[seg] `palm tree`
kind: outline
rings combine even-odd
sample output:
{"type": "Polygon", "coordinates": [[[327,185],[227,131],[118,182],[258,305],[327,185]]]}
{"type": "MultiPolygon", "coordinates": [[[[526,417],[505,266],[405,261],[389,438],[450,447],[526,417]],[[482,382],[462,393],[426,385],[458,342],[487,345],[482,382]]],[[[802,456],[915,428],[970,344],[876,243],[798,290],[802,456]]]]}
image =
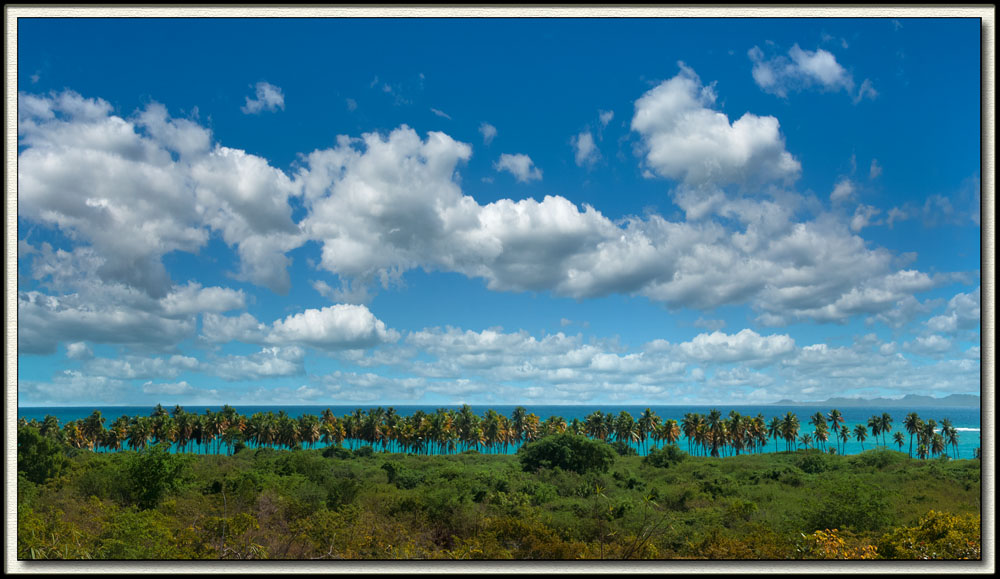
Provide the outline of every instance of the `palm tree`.
{"type": "MultiPolygon", "coordinates": [[[[839,431],[840,425],[844,423],[845,421],[844,417],[838,409],[832,409],[827,416],[827,420],[830,424],[830,428],[836,437],[836,435],[839,431]]],[[[839,444],[838,446],[838,454],[840,451],[839,444]]]]}
{"type": "Polygon", "coordinates": [[[845,455],[846,453],[846,445],[850,437],[851,433],[849,429],[845,424],[840,427],[839,438],[843,445],[845,455]]]}
{"type": "Polygon", "coordinates": [[[748,420],[735,410],[731,410],[729,414],[728,430],[729,436],[728,438],[733,448],[734,454],[739,455],[746,443],[747,426],[748,420]]]}
{"type": "Polygon", "coordinates": [[[713,408],[709,413],[706,422],[710,434],[711,454],[712,457],[719,457],[719,445],[724,439],[723,433],[724,429],[721,412],[713,408]]]}
{"type": "MultiPolygon", "coordinates": [[[[644,412],[641,415],[638,421],[640,444],[644,446],[648,435],[655,433],[657,428],[660,424],[661,420],[659,416],[649,408],[646,408],[644,412]]],[[[647,447],[644,452],[649,451],[647,447]]]]}
{"type": "Polygon", "coordinates": [[[593,438],[603,440],[606,438],[607,433],[605,429],[605,422],[603,414],[600,410],[596,410],[585,417],[585,425],[584,427],[587,435],[593,438]]]}
{"type": "Polygon", "coordinates": [[[772,438],[773,438],[775,442],[776,452],[778,452],[778,448],[777,443],[778,439],[781,435],[782,427],[782,422],[780,418],[775,416],[770,421],[767,426],[767,435],[772,438]]]}
{"type": "Polygon", "coordinates": [[[39,428],[39,432],[43,436],[55,439],[57,441],[62,439],[62,432],[59,425],[59,419],[53,415],[46,415],[42,423],[39,428]]]}
{"type": "Polygon", "coordinates": [[[910,435],[909,455],[912,459],[913,441],[913,437],[920,429],[922,421],[921,420],[916,412],[912,412],[907,414],[904,420],[904,427],[910,435]]]}
{"type": "Polygon", "coordinates": [[[679,440],[680,434],[680,428],[676,420],[672,419],[669,419],[662,423],[659,429],[659,435],[662,440],[669,444],[674,444],[679,440]]]}
{"type": "Polygon", "coordinates": [[[803,434],[800,438],[800,442],[808,449],[809,448],[812,441],[812,437],[810,434],[806,433],[807,434],[803,434]]]}
{"type": "Polygon", "coordinates": [[[902,433],[897,431],[893,435],[893,440],[896,443],[901,452],[902,447],[904,443],[904,437],[902,433]]]}
{"type": "Polygon", "coordinates": [[[862,424],[855,425],[854,432],[855,438],[861,443],[862,451],[864,451],[863,443],[867,436],[867,431],[866,427],[862,424]]]}
{"type": "Polygon", "coordinates": [[[959,436],[956,428],[952,424],[948,418],[942,420],[942,431],[941,433],[949,445],[953,447],[955,451],[955,458],[958,459],[958,448],[959,436]]]}
{"type": "Polygon", "coordinates": [[[102,415],[101,411],[95,409],[92,414],[83,421],[82,431],[87,441],[87,445],[90,450],[94,450],[103,439],[105,418],[102,415]]]}
{"type": "Polygon", "coordinates": [[[868,418],[867,425],[876,441],[876,445],[877,443],[878,436],[881,431],[881,418],[878,414],[868,418]]]}
{"type": "Polygon", "coordinates": [[[937,425],[936,421],[932,419],[928,419],[926,423],[923,424],[921,432],[918,432],[918,442],[922,442],[928,450],[932,450],[933,437],[934,437],[937,425]]]}
{"type": "Polygon", "coordinates": [[[880,426],[880,430],[883,438],[883,447],[886,448],[887,446],[887,435],[891,432],[892,428],[893,419],[889,413],[882,413],[879,419],[880,426]]]}
{"type": "Polygon", "coordinates": [[[513,431],[515,444],[520,444],[523,439],[524,427],[524,421],[528,411],[522,406],[516,406],[511,415],[511,419],[513,426],[513,431]]]}
{"type": "Polygon", "coordinates": [[[931,451],[934,456],[944,453],[945,449],[945,442],[944,438],[941,433],[935,433],[931,440],[931,451]]]}
{"type": "Polygon", "coordinates": [[[637,424],[631,414],[626,411],[622,410],[614,421],[614,433],[616,441],[623,441],[627,444],[637,442],[639,437],[637,424]]]}
{"type": "Polygon", "coordinates": [[[786,442],[786,447],[790,452],[792,449],[792,445],[798,436],[799,426],[799,421],[796,415],[789,411],[786,414],[782,422],[782,435],[786,442]]]}
{"type": "Polygon", "coordinates": [[[319,441],[323,435],[320,420],[314,415],[308,414],[304,414],[299,417],[299,430],[301,439],[307,448],[319,441]]]}
{"type": "Polygon", "coordinates": [[[685,414],[681,422],[681,428],[688,443],[688,452],[692,454],[692,445],[694,440],[694,436],[697,429],[697,423],[696,414],[692,413],[685,413],[685,414]]]}
{"type": "Polygon", "coordinates": [[[826,446],[825,444],[829,437],[829,433],[825,421],[816,426],[816,429],[814,434],[816,442],[825,450],[826,446]]]}

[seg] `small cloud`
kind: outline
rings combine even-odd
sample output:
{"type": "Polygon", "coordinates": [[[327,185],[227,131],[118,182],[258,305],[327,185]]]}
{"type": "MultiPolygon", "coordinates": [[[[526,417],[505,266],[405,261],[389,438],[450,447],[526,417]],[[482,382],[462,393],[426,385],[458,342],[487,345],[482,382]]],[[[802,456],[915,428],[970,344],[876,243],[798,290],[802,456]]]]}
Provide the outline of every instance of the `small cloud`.
{"type": "Polygon", "coordinates": [[[452,120],[452,117],[444,112],[435,108],[430,108],[431,112],[437,116],[450,120],[452,120]]]}
{"type": "Polygon", "coordinates": [[[872,83],[869,79],[865,79],[862,83],[856,96],[853,100],[854,104],[858,104],[862,100],[866,98],[873,100],[877,97],[878,93],[874,88],[872,83]]]}
{"type": "Polygon", "coordinates": [[[539,168],[535,167],[533,162],[528,155],[520,154],[502,154],[499,160],[493,164],[497,171],[507,171],[514,175],[519,182],[526,182],[542,179],[542,172],[539,168]]]}
{"type": "Polygon", "coordinates": [[[894,28],[894,30],[899,30],[903,28],[903,26],[899,20],[894,19],[891,21],[894,28]]]}
{"type": "Polygon", "coordinates": [[[357,103],[354,99],[350,98],[346,98],[346,105],[348,110],[352,112],[356,110],[357,108],[357,103]]]}
{"type": "Polygon", "coordinates": [[[855,188],[851,180],[845,177],[838,182],[830,196],[831,202],[840,202],[848,200],[852,198],[855,192],[855,188]]]}
{"type": "Polygon", "coordinates": [[[881,175],[882,171],[882,167],[878,164],[877,159],[873,159],[871,164],[870,171],[870,179],[876,179],[881,175]]]}
{"type": "Polygon", "coordinates": [[[571,143],[575,150],[575,161],[578,166],[591,165],[600,159],[600,154],[595,145],[593,137],[589,131],[583,131],[571,139],[571,143]]]}
{"type": "Polygon", "coordinates": [[[244,114],[257,114],[264,110],[273,112],[280,108],[284,111],[284,96],[281,88],[270,84],[266,82],[258,82],[256,85],[256,100],[246,96],[246,105],[240,108],[244,114]]]}
{"type": "Polygon", "coordinates": [[[881,212],[880,210],[872,206],[864,205],[858,206],[850,223],[850,229],[856,233],[859,232],[865,227],[872,225],[877,225],[881,224],[881,221],[873,221],[872,218],[881,212]]]}
{"type": "Polygon", "coordinates": [[[30,76],[30,81],[31,79],[32,84],[36,84],[40,79],[40,74],[36,72],[30,76]]]}
{"type": "Polygon", "coordinates": [[[81,360],[85,360],[93,357],[93,351],[87,346],[85,342],[75,342],[67,344],[67,357],[72,359],[81,360]]]}
{"type": "Polygon", "coordinates": [[[497,134],[497,129],[492,125],[488,123],[484,122],[479,126],[479,131],[483,136],[483,140],[485,145],[489,145],[493,140],[497,134]]]}
{"type": "Polygon", "coordinates": [[[560,324],[562,327],[566,327],[572,324],[573,322],[572,320],[565,318],[560,319],[560,324]]]}
{"type": "Polygon", "coordinates": [[[605,111],[601,110],[599,113],[599,117],[602,128],[606,127],[614,117],[614,111],[605,111]]]}

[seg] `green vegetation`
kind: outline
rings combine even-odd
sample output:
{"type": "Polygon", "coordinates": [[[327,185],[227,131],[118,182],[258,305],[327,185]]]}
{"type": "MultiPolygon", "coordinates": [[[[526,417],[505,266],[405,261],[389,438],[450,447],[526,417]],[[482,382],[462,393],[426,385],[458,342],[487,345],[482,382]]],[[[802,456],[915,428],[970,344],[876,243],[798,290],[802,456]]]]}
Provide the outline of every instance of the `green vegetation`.
{"type": "MultiPolygon", "coordinates": [[[[754,445],[734,438],[708,440],[698,456],[682,451],[676,437],[638,437],[638,422],[622,421],[621,435],[646,451],[645,456],[615,453],[616,436],[590,437],[569,431],[534,437],[515,454],[485,454],[491,447],[482,441],[450,454],[423,455],[427,445],[443,444],[432,437],[407,446],[408,453],[386,452],[378,436],[370,444],[347,449],[332,438],[324,449],[258,447],[251,439],[226,450],[224,440],[190,440],[187,445],[219,443],[219,454],[168,453],[165,445],[147,444],[116,452],[101,452],[101,445],[70,444],[56,434],[63,429],[27,424],[19,425],[18,472],[18,558],[25,559],[810,559],[842,558],[959,559],[980,557],[980,461],[973,458],[921,460],[882,446],[849,457],[814,448],[749,454],[754,445]]],[[[725,431],[722,416],[705,417],[706,432],[725,431]]]]}

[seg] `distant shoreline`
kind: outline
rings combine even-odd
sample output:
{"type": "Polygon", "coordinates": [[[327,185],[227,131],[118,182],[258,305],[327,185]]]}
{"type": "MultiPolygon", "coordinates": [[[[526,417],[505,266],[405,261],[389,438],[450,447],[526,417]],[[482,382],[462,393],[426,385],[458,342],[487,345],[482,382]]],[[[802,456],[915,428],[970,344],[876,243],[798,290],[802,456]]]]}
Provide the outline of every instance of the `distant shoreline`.
{"type": "Polygon", "coordinates": [[[930,407],[969,408],[981,407],[981,397],[975,395],[953,394],[948,396],[940,398],[918,395],[907,395],[899,399],[881,398],[870,399],[858,398],[833,398],[822,401],[795,401],[786,399],[765,405],[772,406],[778,405],[785,406],[822,406],[826,405],[851,406],[917,407],[922,408],[930,407]]]}

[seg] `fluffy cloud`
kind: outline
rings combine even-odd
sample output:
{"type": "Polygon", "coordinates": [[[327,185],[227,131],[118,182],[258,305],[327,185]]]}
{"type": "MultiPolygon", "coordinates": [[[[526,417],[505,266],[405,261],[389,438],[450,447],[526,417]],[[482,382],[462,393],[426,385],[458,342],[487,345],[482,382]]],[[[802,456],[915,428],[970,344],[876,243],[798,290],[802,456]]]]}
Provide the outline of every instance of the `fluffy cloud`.
{"type": "Polygon", "coordinates": [[[74,295],[56,297],[37,292],[18,292],[18,353],[43,354],[55,353],[58,343],[83,341],[106,344],[123,344],[134,348],[160,350],[171,349],[181,340],[192,335],[196,326],[191,319],[171,319],[141,310],[100,304],[93,304],[74,295]]]}
{"type": "Polygon", "coordinates": [[[760,48],[755,46],[747,53],[753,64],[752,75],[757,85],[766,92],[784,98],[791,92],[817,87],[825,91],[845,91],[852,96],[852,100],[856,104],[865,98],[873,99],[878,95],[870,79],[865,79],[856,94],[854,94],[855,83],[851,74],[840,65],[833,54],[823,49],[813,51],[803,50],[796,43],[788,52],[788,56],[780,55],[768,59],[760,48]]]}
{"type": "Polygon", "coordinates": [[[645,164],[658,174],[692,186],[721,186],[731,184],[754,184],[772,181],[791,181],[797,178],[801,169],[800,163],[786,150],[777,119],[771,116],[761,117],[748,112],[732,123],[725,114],[713,109],[716,95],[712,86],[703,86],[694,71],[681,63],[681,73],[645,93],[636,103],[631,128],[641,134],[645,164]]]}
{"type": "Polygon", "coordinates": [[[300,375],[304,373],[304,367],[305,349],[295,346],[288,347],[265,347],[258,352],[247,356],[228,356],[224,358],[205,362],[204,367],[206,372],[230,381],[243,380],[258,380],[267,378],[300,375]]]}
{"type": "Polygon", "coordinates": [[[830,196],[831,201],[835,203],[843,202],[853,198],[855,191],[855,187],[853,183],[850,179],[845,177],[838,181],[833,190],[830,196]]]}
{"type": "Polygon", "coordinates": [[[75,342],[67,344],[67,357],[71,359],[82,360],[88,359],[93,357],[93,351],[87,346],[85,342],[75,342]]]}
{"type": "Polygon", "coordinates": [[[856,208],[854,216],[851,218],[850,225],[851,231],[856,233],[861,231],[865,227],[872,225],[876,225],[881,223],[881,221],[873,221],[873,217],[879,214],[880,210],[872,206],[866,205],[860,205],[856,208]]]}
{"type": "Polygon", "coordinates": [[[903,343],[903,349],[919,355],[931,357],[937,357],[942,355],[950,350],[952,346],[952,341],[947,337],[935,334],[924,336],[918,336],[914,340],[903,343]]]}
{"type": "Polygon", "coordinates": [[[161,304],[167,316],[184,316],[204,312],[223,312],[245,308],[245,296],[243,292],[227,288],[217,287],[203,288],[198,282],[189,282],[186,286],[178,287],[161,300],[161,304]]]}
{"type": "Polygon", "coordinates": [[[583,131],[571,139],[571,143],[575,151],[575,161],[578,166],[592,165],[600,159],[600,154],[596,147],[592,134],[588,131],[583,131]]]}
{"type": "Polygon", "coordinates": [[[196,358],[179,355],[174,355],[167,358],[153,358],[134,356],[126,356],[116,359],[100,358],[91,360],[85,364],[84,368],[89,375],[100,376],[125,380],[134,379],[175,378],[184,372],[198,370],[202,365],[196,358]]]}
{"type": "Polygon", "coordinates": [[[752,330],[745,329],[736,334],[731,335],[718,331],[708,334],[700,334],[690,341],[679,345],[679,350],[690,359],[705,362],[765,362],[791,353],[795,348],[794,340],[787,335],[761,336],[752,330]]]}
{"type": "Polygon", "coordinates": [[[156,297],[163,297],[172,284],[160,258],[171,251],[195,252],[207,242],[213,230],[221,233],[225,242],[236,247],[241,259],[238,277],[283,293],[289,288],[284,253],[304,242],[292,220],[288,197],[298,194],[297,185],[261,158],[221,146],[211,147],[211,134],[191,120],[169,118],[163,106],[153,102],[129,120],[114,115],[109,104],[99,99],[87,99],[69,91],[47,96],[19,95],[19,145],[24,148],[18,156],[19,217],[56,227],[79,244],[88,244],[102,261],[96,272],[104,282],[123,282],[156,297]]]}
{"type": "Polygon", "coordinates": [[[981,320],[981,290],[978,286],[974,291],[967,293],[957,293],[949,302],[945,314],[932,317],[926,322],[926,326],[932,331],[942,333],[954,333],[960,330],[966,330],[978,328],[981,320]]]}
{"type": "Polygon", "coordinates": [[[542,179],[542,171],[536,167],[530,157],[524,154],[501,154],[500,158],[494,163],[494,167],[498,172],[502,171],[506,171],[514,175],[517,181],[525,183],[542,179]]]}
{"type": "MultiPolygon", "coordinates": [[[[618,293],[640,295],[675,306],[706,308],[749,302],[776,325],[815,316],[825,321],[839,321],[858,312],[873,313],[873,309],[857,306],[860,300],[889,309],[903,295],[898,292],[879,296],[874,292],[894,273],[890,252],[870,248],[838,216],[823,214],[812,221],[796,222],[794,218],[804,202],[794,194],[770,200],[746,198],[731,199],[722,193],[706,210],[682,191],[675,200],[698,220],[674,223],[654,214],[614,222],[590,206],[578,207],[563,197],[547,196],[540,201],[501,199],[483,206],[460,191],[456,167],[472,154],[469,146],[432,131],[425,140],[405,126],[387,135],[367,134],[361,139],[340,138],[336,148],[312,152],[298,175],[310,212],[301,226],[306,235],[322,244],[320,267],[338,275],[351,291],[377,279],[385,285],[416,267],[456,272],[485,280],[489,289],[505,291],[550,291],[556,295],[582,299],[618,293]],[[727,220],[725,226],[712,218],[715,214],[727,220]]],[[[332,297],[335,291],[326,284],[317,289],[332,297]]]]}
{"type": "Polygon", "coordinates": [[[479,131],[483,137],[483,141],[485,145],[489,145],[497,135],[497,129],[492,125],[488,123],[484,122],[480,124],[479,131]]]}
{"type": "Polygon", "coordinates": [[[308,309],[276,321],[269,326],[258,322],[252,315],[245,313],[237,317],[204,314],[202,328],[202,338],[210,342],[221,343],[233,341],[284,346],[298,345],[311,347],[321,350],[335,350],[368,348],[382,343],[395,341],[400,337],[397,331],[389,329],[363,305],[338,304],[319,309],[308,309]]]}
{"type": "Polygon", "coordinates": [[[303,312],[289,316],[282,320],[275,321],[267,338],[268,342],[282,344],[303,344],[319,349],[353,349],[369,347],[398,339],[398,333],[387,329],[384,323],[378,319],[363,305],[338,304],[320,309],[308,309],[303,312]]]}
{"type": "Polygon", "coordinates": [[[281,88],[262,81],[255,84],[255,98],[246,97],[246,103],[240,110],[245,114],[257,114],[264,110],[274,112],[279,109],[284,110],[284,96],[281,88]]]}

